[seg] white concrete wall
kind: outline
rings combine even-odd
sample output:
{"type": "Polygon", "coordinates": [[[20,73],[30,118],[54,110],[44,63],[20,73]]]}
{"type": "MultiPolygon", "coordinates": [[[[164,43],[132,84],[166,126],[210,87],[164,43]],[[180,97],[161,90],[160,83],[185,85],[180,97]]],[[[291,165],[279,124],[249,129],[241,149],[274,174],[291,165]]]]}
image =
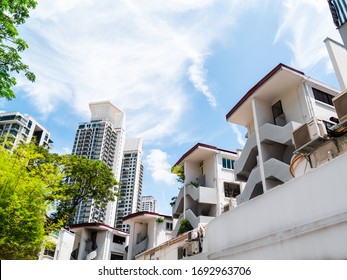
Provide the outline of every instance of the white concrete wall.
{"type": "Polygon", "coordinates": [[[273,105],[259,98],[254,98],[254,103],[253,101],[254,106],[254,110],[255,110],[257,115],[253,117],[255,118],[253,119],[257,122],[257,126],[260,127],[266,123],[272,123],[274,122],[273,119],[272,111],[271,106],[273,105]]]}
{"type": "Polygon", "coordinates": [[[332,91],[328,89],[324,88],[322,88],[319,86],[311,82],[308,82],[308,89],[307,87],[308,93],[308,101],[309,101],[311,106],[312,106],[314,116],[321,119],[329,120],[330,117],[335,117],[337,116],[334,107],[330,105],[317,100],[315,100],[313,93],[312,88],[315,88],[323,91],[334,96],[339,92],[332,91]]]}
{"type": "MultiPolygon", "coordinates": [[[[340,87],[342,91],[346,89],[347,89],[347,56],[346,43],[345,41],[345,46],[331,39],[327,38],[324,42],[325,42],[330,58],[331,61],[333,65],[340,87]]],[[[344,34],[345,36],[345,40],[347,40],[347,24],[343,24],[345,25],[340,29],[341,35],[344,34]]]]}
{"type": "Polygon", "coordinates": [[[195,182],[197,178],[201,176],[201,172],[200,170],[199,163],[187,161],[186,160],[184,164],[185,174],[185,184],[187,184],[192,181],[195,182]]]}
{"type": "Polygon", "coordinates": [[[287,123],[291,121],[297,122],[301,123],[305,121],[304,116],[308,114],[307,107],[305,106],[304,99],[300,97],[303,95],[303,91],[301,86],[293,88],[291,90],[286,93],[287,94],[282,95],[280,99],[276,100],[271,106],[275,104],[278,100],[281,100],[283,110],[286,117],[286,119],[287,123]]]}
{"type": "Polygon", "coordinates": [[[110,249],[109,247],[110,243],[109,236],[109,232],[105,231],[98,231],[97,234],[96,242],[97,246],[97,255],[96,260],[99,260],[110,259],[110,249]]]}
{"type": "Polygon", "coordinates": [[[171,239],[171,231],[167,231],[166,228],[166,223],[169,222],[165,219],[163,220],[165,221],[160,223],[156,222],[155,223],[154,227],[155,225],[156,236],[154,244],[154,246],[157,246],[170,239],[171,239]]]}
{"type": "Polygon", "coordinates": [[[135,259],[138,260],[150,260],[152,254],[153,254],[152,258],[156,260],[156,259],[161,260],[177,260],[178,256],[178,248],[183,246],[185,244],[185,240],[181,240],[172,244],[165,245],[161,247],[154,251],[145,252],[145,253],[140,255],[135,259]]]}
{"type": "Polygon", "coordinates": [[[347,205],[346,201],[347,193],[346,183],[347,179],[347,173],[343,171],[347,165],[347,153],[313,170],[298,178],[292,180],[269,191],[262,195],[251,200],[228,212],[224,213],[209,223],[207,232],[208,250],[208,259],[347,259],[347,205]]]}
{"type": "Polygon", "coordinates": [[[75,234],[72,233],[63,229],[62,229],[59,234],[59,240],[57,244],[55,256],[55,259],[60,260],[70,260],[71,255],[73,248],[75,238],[75,234]]]}
{"type": "Polygon", "coordinates": [[[214,180],[215,178],[215,169],[214,160],[214,156],[212,156],[204,160],[203,165],[203,172],[205,176],[205,187],[212,188],[216,187],[215,186],[214,180]]]}

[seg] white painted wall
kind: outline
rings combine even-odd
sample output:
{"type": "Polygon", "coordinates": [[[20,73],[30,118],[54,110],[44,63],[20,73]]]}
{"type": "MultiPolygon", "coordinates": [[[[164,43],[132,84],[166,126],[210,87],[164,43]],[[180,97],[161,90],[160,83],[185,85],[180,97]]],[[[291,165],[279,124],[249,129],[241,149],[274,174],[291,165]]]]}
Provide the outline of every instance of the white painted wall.
{"type": "MultiPolygon", "coordinates": [[[[329,38],[328,38],[324,41],[330,57],[330,58],[340,86],[341,91],[347,89],[347,56],[346,43],[345,41],[345,46],[329,38]]],[[[342,36],[342,32],[345,36],[345,40],[347,40],[347,24],[343,24],[345,25],[340,30],[342,36]]]]}
{"type": "Polygon", "coordinates": [[[76,235],[62,228],[59,234],[59,240],[56,247],[55,259],[60,260],[70,260],[70,257],[72,252],[75,236],[76,235]]]}
{"type": "Polygon", "coordinates": [[[215,186],[214,181],[215,177],[214,166],[214,157],[215,156],[211,155],[212,156],[204,160],[203,165],[203,172],[205,176],[205,187],[212,188],[216,187],[215,186]]]}
{"type": "Polygon", "coordinates": [[[280,97],[281,98],[275,101],[271,106],[275,104],[278,100],[281,100],[283,110],[286,117],[286,121],[288,122],[292,121],[301,123],[304,122],[304,116],[308,114],[308,113],[305,102],[303,101],[305,100],[300,97],[303,95],[303,94],[302,86],[297,87],[293,88],[285,94],[280,97]]]}
{"type": "Polygon", "coordinates": [[[185,182],[186,184],[193,181],[194,182],[196,181],[196,177],[197,179],[201,174],[200,175],[200,170],[199,163],[187,161],[186,160],[184,164],[185,176],[185,182]]]}
{"type": "Polygon", "coordinates": [[[269,191],[262,195],[251,200],[228,212],[224,213],[209,223],[207,231],[208,249],[208,259],[347,259],[347,205],[346,201],[347,193],[346,183],[347,175],[344,171],[347,164],[347,153],[332,161],[317,168],[298,178],[292,180],[269,191]]]}

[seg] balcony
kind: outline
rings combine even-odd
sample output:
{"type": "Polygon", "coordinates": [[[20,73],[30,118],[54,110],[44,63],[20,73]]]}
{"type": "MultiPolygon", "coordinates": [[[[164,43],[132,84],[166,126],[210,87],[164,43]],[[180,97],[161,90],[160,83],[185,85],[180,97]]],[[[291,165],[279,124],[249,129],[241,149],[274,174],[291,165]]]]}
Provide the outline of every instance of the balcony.
{"type": "MultiPolygon", "coordinates": [[[[266,182],[266,191],[267,191],[281,184],[292,179],[289,170],[289,165],[281,161],[274,158],[271,158],[264,163],[264,170],[266,182]]],[[[260,168],[258,167],[251,172],[246,185],[243,192],[237,197],[237,204],[239,205],[263,193],[263,189],[262,182],[260,174],[260,168]]]]}
{"type": "Polygon", "coordinates": [[[247,181],[247,180],[251,173],[253,168],[257,166],[257,159],[258,151],[256,141],[256,137],[255,133],[251,135],[250,135],[245,145],[239,158],[235,163],[235,167],[234,169],[235,175],[237,180],[243,181],[247,181]]]}
{"type": "MultiPolygon", "coordinates": [[[[202,216],[204,215],[196,216],[194,213],[191,209],[187,209],[185,212],[185,219],[187,219],[193,228],[198,228],[199,224],[207,224],[215,218],[216,217],[208,216],[202,216]]],[[[173,231],[172,230],[172,235],[175,236],[177,235],[181,222],[182,221],[184,216],[183,213],[179,216],[179,217],[175,227],[173,231]]]]}
{"type": "Polygon", "coordinates": [[[190,196],[192,200],[202,204],[217,204],[217,194],[216,189],[212,188],[209,188],[201,186],[197,188],[193,186],[186,186],[185,189],[182,187],[177,197],[176,202],[173,208],[173,214],[177,216],[178,215],[183,212],[184,196],[184,191],[186,194],[186,196],[190,196]]]}
{"type": "MultiPolygon", "coordinates": [[[[292,145],[292,133],[296,128],[300,126],[300,123],[290,122],[283,127],[268,123],[264,124],[259,130],[260,143],[265,144],[272,145],[276,144],[289,147],[292,145]]],[[[250,175],[252,171],[257,165],[257,160],[258,150],[256,140],[256,136],[254,132],[248,139],[244,147],[240,157],[235,164],[235,174],[237,179],[241,181],[248,181],[250,175]]],[[[283,156],[282,155],[278,155],[277,159],[283,156]]]]}
{"type": "Polygon", "coordinates": [[[287,145],[291,145],[292,143],[292,132],[302,124],[294,122],[290,122],[283,126],[283,127],[268,123],[264,124],[259,130],[260,140],[261,143],[271,144],[272,143],[277,143],[287,145]]]}

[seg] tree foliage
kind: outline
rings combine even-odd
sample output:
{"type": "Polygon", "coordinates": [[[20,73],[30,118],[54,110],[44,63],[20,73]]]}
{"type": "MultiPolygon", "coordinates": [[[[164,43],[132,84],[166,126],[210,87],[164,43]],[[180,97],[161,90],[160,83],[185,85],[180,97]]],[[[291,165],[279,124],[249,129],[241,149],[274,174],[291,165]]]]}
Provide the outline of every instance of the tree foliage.
{"type": "Polygon", "coordinates": [[[119,196],[117,185],[118,184],[110,168],[107,167],[102,161],[96,160],[91,160],[85,157],[79,157],[75,155],[64,155],[59,158],[60,167],[65,179],[62,182],[61,186],[56,192],[52,193],[51,202],[55,202],[55,210],[49,218],[47,225],[47,231],[53,230],[58,227],[63,226],[70,217],[74,214],[77,207],[81,202],[85,201],[92,200],[95,207],[106,208],[108,201],[114,201],[116,196],[119,196]]]}
{"type": "Polygon", "coordinates": [[[16,85],[16,80],[13,76],[13,74],[23,72],[29,81],[35,81],[35,75],[29,69],[28,65],[24,64],[21,59],[20,52],[23,52],[28,46],[25,40],[19,37],[19,34],[17,29],[19,25],[24,24],[29,15],[29,10],[35,8],[38,3],[34,0],[1,0],[0,3],[0,97],[4,97],[9,100],[14,98],[15,95],[11,88],[16,85]]]}
{"type": "Polygon", "coordinates": [[[19,147],[12,153],[0,146],[0,259],[36,259],[46,235],[50,232],[63,226],[67,218],[74,213],[79,202],[89,199],[93,199],[96,205],[103,207],[110,200],[114,200],[116,195],[118,195],[116,181],[111,170],[101,161],[93,161],[84,157],[80,158],[73,155],[63,155],[51,154],[41,147],[32,144],[19,147]]]}
{"type": "Polygon", "coordinates": [[[35,259],[44,239],[45,232],[44,228],[46,209],[45,199],[47,182],[59,180],[58,170],[51,164],[40,167],[33,164],[37,161],[42,159],[41,154],[33,149],[19,149],[12,154],[0,146],[0,259],[35,259]]]}
{"type": "Polygon", "coordinates": [[[178,165],[176,165],[172,167],[171,172],[177,176],[176,181],[182,184],[184,184],[185,180],[184,168],[183,164],[182,166],[178,165]]]}
{"type": "Polygon", "coordinates": [[[190,223],[188,219],[182,219],[180,223],[180,228],[179,226],[178,234],[181,234],[188,231],[192,230],[193,228],[190,223]]]}

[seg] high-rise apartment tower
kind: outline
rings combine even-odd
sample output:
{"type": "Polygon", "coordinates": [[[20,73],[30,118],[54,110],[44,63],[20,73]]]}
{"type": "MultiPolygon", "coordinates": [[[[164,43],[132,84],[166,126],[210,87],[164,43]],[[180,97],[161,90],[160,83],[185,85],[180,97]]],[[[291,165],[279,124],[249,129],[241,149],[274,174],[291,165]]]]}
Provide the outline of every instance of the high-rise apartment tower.
{"type": "Polygon", "coordinates": [[[152,196],[142,196],[141,203],[141,207],[140,211],[156,212],[156,201],[154,197],[152,196]]]}
{"type": "Polygon", "coordinates": [[[33,142],[40,146],[42,146],[47,149],[50,149],[53,142],[50,138],[50,133],[41,125],[33,118],[27,115],[23,115],[18,112],[7,112],[3,113],[0,113],[0,137],[4,146],[9,149],[16,148],[19,144],[33,142]]]}
{"type": "Polygon", "coordinates": [[[117,229],[121,229],[126,231],[130,230],[128,225],[123,225],[123,217],[136,212],[140,211],[143,177],[142,150],[142,139],[136,138],[138,139],[126,139],[123,158],[120,182],[121,180],[120,191],[121,198],[118,200],[116,213],[115,226],[117,229]]]}
{"type": "MultiPolygon", "coordinates": [[[[103,161],[107,166],[111,168],[114,173],[116,180],[120,182],[120,173],[123,154],[125,134],[125,113],[107,101],[105,102],[98,102],[90,103],[91,118],[90,122],[80,123],[77,130],[73,147],[72,153],[81,156],[86,156],[90,159],[103,161]]],[[[98,222],[113,226],[115,218],[116,202],[109,202],[106,209],[101,209],[93,206],[93,202],[89,201],[86,203],[81,203],[78,207],[73,222],[75,224],[93,222],[98,222]]]]}

